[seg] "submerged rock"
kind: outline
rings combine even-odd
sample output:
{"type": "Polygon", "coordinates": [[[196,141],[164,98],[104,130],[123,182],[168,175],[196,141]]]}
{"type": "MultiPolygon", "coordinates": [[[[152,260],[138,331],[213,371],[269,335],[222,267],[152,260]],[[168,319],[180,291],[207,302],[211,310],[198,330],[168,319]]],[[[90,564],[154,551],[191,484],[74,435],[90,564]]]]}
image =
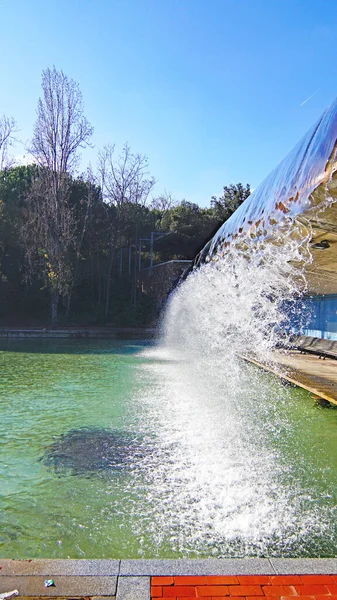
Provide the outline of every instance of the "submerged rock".
{"type": "Polygon", "coordinates": [[[65,434],[61,435],[56,441],[47,448],[41,460],[45,465],[52,468],[59,474],[70,471],[72,475],[91,475],[109,470],[121,471],[144,456],[144,446],[139,438],[129,433],[101,428],[81,428],[71,430],[65,434]]]}
{"type": "Polygon", "coordinates": [[[334,408],[334,405],[326,399],[320,397],[316,397],[315,395],[314,399],[317,407],[324,408],[334,408]]]}

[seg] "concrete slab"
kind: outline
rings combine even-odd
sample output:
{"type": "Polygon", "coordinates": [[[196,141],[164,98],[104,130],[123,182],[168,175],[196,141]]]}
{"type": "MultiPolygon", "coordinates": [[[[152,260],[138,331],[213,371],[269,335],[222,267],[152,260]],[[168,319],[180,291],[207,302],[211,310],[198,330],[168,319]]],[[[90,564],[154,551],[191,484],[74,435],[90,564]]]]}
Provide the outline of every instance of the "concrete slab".
{"type": "Polygon", "coordinates": [[[305,558],[299,559],[295,558],[293,559],[289,558],[285,559],[279,558],[271,558],[270,561],[274,568],[277,574],[337,574],[337,558],[305,558]]]}
{"type": "Polygon", "coordinates": [[[272,360],[267,363],[263,363],[252,356],[241,356],[241,358],[258,366],[265,370],[270,372],[279,377],[305,389],[315,395],[337,405],[337,377],[336,360],[331,358],[327,358],[323,361],[316,355],[310,354],[302,355],[299,351],[291,350],[287,351],[283,350],[274,350],[272,354],[272,360]]]}
{"type": "Polygon", "coordinates": [[[246,559],[207,559],[203,560],[197,559],[159,560],[145,560],[141,559],[129,560],[122,560],[120,567],[120,575],[156,576],[175,575],[237,575],[252,574],[257,575],[259,574],[272,575],[276,573],[269,559],[248,558],[246,559]]]}
{"type": "Polygon", "coordinates": [[[124,577],[119,577],[118,582],[116,600],[150,600],[150,577],[143,577],[126,576],[124,577]]]}
{"type": "Polygon", "coordinates": [[[55,587],[44,587],[45,576],[35,576],[27,575],[25,576],[18,576],[14,577],[6,576],[0,578],[0,593],[4,593],[16,589],[19,591],[20,596],[44,596],[46,597],[69,596],[73,597],[78,596],[113,596],[116,594],[117,580],[117,576],[101,576],[97,577],[93,576],[58,576],[54,578],[55,582],[55,587]]]}
{"type": "Polygon", "coordinates": [[[13,575],[17,576],[24,575],[43,575],[47,578],[52,578],[57,575],[90,576],[119,575],[120,560],[112,560],[108,559],[104,560],[70,559],[45,559],[23,560],[0,559],[0,577],[3,576],[13,575]]]}

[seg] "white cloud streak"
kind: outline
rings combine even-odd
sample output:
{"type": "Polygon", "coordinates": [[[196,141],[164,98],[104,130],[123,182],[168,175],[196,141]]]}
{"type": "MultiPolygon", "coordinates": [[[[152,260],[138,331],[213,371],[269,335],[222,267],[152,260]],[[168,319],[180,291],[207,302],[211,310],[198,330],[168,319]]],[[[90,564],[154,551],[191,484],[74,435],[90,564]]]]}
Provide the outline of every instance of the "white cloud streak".
{"type": "Polygon", "coordinates": [[[319,88],[313,93],[299,105],[301,107],[309,101],[319,90],[319,88]]]}

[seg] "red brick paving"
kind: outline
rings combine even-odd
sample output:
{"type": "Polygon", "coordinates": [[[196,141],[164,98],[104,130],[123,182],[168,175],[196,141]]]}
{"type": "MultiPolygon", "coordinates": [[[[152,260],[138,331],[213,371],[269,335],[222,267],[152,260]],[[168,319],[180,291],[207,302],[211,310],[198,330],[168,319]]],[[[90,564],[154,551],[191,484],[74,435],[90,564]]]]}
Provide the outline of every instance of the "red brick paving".
{"type": "Polygon", "coordinates": [[[300,575],[250,576],[193,576],[151,577],[151,599],[156,600],[164,599],[179,600],[190,600],[194,598],[200,598],[204,600],[263,600],[263,596],[267,600],[296,600],[296,596],[300,600],[337,600],[337,575],[300,575]]]}

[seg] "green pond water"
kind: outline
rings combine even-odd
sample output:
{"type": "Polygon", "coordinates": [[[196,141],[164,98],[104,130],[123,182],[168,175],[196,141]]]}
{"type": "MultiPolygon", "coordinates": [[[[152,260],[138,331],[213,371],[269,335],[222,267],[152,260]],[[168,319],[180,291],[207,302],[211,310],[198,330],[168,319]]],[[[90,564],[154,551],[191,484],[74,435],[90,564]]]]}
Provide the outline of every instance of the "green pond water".
{"type": "Polygon", "coordinates": [[[51,557],[57,558],[255,556],[332,556],[337,554],[336,512],[337,496],[337,409],[319,409],[307,393],[300,389],[283,387],[275,378],[242,364],[242,388],[227,395],[218,368],[212,376],[206,365],[182,364],[162,354],[149,341],[64,341],[2,341],[0,356],[0,556],[16,558],[51,557]]]}

